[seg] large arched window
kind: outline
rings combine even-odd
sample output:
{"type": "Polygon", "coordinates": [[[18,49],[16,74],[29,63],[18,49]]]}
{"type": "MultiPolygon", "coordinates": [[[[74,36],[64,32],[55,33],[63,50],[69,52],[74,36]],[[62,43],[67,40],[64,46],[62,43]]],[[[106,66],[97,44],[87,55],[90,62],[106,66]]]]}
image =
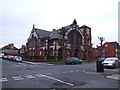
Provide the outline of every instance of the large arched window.
{"type": "Polygon", "coordinates": [[[82,43],[82,38],[78,31],[72,30],[74,31],[71,31],[68,35],[68,41],[70,45],[71,43],[72,47],[79,47],[82,43]]]}
{"type": "Polygon", "coordinates": [[[51,57],[53,54],[53,48],[50,48],[50,49],[49,53],[51,57]]]}
{"type": "Polygon", "coordinates": [[[58,51],[58,55],[61,56],[62,56],[62,48],[59,48],[58,51]]]}

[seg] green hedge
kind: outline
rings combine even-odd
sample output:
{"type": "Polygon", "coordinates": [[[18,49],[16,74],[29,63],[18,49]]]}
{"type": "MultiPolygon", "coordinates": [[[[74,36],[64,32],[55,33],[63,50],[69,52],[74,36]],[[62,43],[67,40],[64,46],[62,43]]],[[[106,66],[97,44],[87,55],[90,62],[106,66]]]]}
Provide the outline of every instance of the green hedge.
{"type": "Polygon", "coordinates": [[[46,56],[48,60],[49,59],[55,59],[55,56],[46,56]]]}
{"type": "Polygon", "coordinates": [[[44,59],[44,56],[40,55],[42,56],[28,56],[25,58],[30,59],[34,59],[32,58],[37,59],[44,59]]]}
{"type": "Polygon", "coordinates": [[[97,58],[101,58],[100,54],[99,56],[94,57],[97,59],[97,58]]]}
{"type": "Polygon", "coordinates": [[[57,59],[62,59],[62,56],[57,56],[57,59]]]}
{"type": "Polygon", "coordinates": [[[40,55],[42,56],[34,56],[35,59],[44,59],[44,56],[40,55]]]}

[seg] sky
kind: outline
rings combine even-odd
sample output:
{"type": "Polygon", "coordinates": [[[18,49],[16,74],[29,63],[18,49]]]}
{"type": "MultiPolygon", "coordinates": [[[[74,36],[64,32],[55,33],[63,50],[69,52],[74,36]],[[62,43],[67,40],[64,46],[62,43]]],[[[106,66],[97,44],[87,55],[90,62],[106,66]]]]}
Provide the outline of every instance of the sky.
{"type": "Polygon", "coordinates": [[[118,4],[119,0],[0,0],[0,48],[10,43],[14,43],[14,45],[18,48],[19,48],[27,43],[27,39],[29,36],[31,32],[34,23],[35,25],[35,27],[41,29],[51,31],[54,29],[60,28],[64,26],[66,26],[72,24],[73,20],[76,18],[78,24],[81,26],[85,24],[91,28],[92,38],[92,43],[94,48],[96,45],[100,45],[100,41],[99,41],[98,37],[104,37],[106,42],[118,41],[118,4]]]}

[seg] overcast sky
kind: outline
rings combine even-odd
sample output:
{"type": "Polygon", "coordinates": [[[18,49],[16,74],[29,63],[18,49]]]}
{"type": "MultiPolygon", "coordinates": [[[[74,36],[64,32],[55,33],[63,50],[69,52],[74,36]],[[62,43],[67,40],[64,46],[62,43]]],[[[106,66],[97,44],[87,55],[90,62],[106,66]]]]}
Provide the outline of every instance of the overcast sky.
{"type": "Polygon", "coordinates": [[[20,48],[22,44],[26,44],[28,38],[32,29],[34,23],[36,28],[44,29],[45,30],[52,31],[52,29],[57,29],[57,27],[60,28],[64,26],[69,25],[73,22],[74,18],[76,18],[77,22],[79,25],[80,26],[84,25],[84,24],[92,28],[92,41],[94,48],[96,45],[100,45],[98,37],[102,36],[103,37],[105,38],[105,42],[119,41],[118,40],[118,1],[120,0],[0,0],[0,44],[0,48],[10,43],[14,43],[14,45],[18,48],[20,48]]]}

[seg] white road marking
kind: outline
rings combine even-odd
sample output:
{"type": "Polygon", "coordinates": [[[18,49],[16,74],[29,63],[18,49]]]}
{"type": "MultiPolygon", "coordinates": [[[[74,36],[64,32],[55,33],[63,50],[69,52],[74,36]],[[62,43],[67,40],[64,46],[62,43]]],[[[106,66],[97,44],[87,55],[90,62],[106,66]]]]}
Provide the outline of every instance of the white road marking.
{"type": "Polygon", "coordinates": [[[72,72],[74,71],[70,71],[68,72],[72,72]]]}
{"type": "Polygon", "coordinates": [[[102,76],[101,73],[91,72],[87,72],[83,70],[84,73],[95,75],[98,75],[105,78],[105,76],[102,76]]]}
{"type": "Polygon", "coordinates": [[[61,72],[64,73],[68,73],[66,70],[65,72],[61,72]]]}
{"type": "Polygon", "coordinates": [[[6,78],[0,78],[0,82],[8,81],[8,79],[6,78]]]}
{"type": "Polygon", "coordinates": [[[41,74],[39,74],[37,75],[34,76],[41,77],[45,77],[41,74]]]}
{"type": "Polygon", "coordinates": [[[81,70],[76,70],[76,72],[79,72],[81,70]]]}
{"type": "Polygon", "coordinates": [[[60,74],[60,72],[56,72],[53,74],[60,74]]]}
{"type": "Polygon", "coordinates": [[[17,65],[15,66],[19,66],[21,65],[17,65]]]}
{"type": "Polygon", "coordinates": [[[18,77],[11,77],[15,80],[20,80],[25,79],[20,76],[16,76],[18,77]]]}
{"type": "Polygon", "coordinates": [[[48,75],[53,74],[51,73],[45,73],[48,75]]]}
{"type": "Polygon", "coordinates": [[[42,76],[47,78],[52,79],[65,84],[72,86],[74,86],[74,84],[69,83],[55,78],[48,76],[47,76],[43,74],[41,74],[42,76]]]}
{"type": "Polygon", "coordinates": [[[87,72],[83,70],[84,73],[96,75],[98,75],[102,73],[91,72],[87,72]]]}
{"type": "Polygon", "coordinates": [[[36,77],[32,75],[28,75],[24,77],[30,78],[34,78],[36,77]]]}

